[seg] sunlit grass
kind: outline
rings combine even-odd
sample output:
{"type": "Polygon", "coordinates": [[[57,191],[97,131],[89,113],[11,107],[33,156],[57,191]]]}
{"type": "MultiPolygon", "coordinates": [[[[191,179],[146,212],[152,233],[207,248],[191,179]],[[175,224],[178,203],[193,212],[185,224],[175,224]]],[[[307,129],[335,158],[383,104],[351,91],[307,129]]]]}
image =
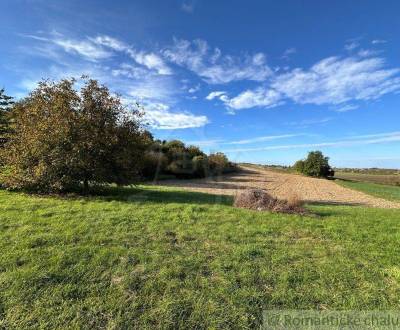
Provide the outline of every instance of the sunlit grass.
{"type": "Polygon", "coordinates": [[[396,186],[379,184],[367,182],[348,181],[338,180],[336,182],[348,188],[355,189],[374,196],[390,200],[400,200],[400,186],[396,186]]]}
{"type": "Polygon", "coordinates": [[[276,308],[293,309],[398,309],[400,289],[400,211],[343,206],[312,206],[313,217],[265,213],[232,208],[230,198],[175,190],[168,188],[139,187],[139,188],[112,190],[102,196],[83,198],[40,197],[0,191],[0,324],[0,328],[30,329],[35,328],[135,328],[139,329],[170,328],[250,328],[259,325],[262,310],[276,308]]]}

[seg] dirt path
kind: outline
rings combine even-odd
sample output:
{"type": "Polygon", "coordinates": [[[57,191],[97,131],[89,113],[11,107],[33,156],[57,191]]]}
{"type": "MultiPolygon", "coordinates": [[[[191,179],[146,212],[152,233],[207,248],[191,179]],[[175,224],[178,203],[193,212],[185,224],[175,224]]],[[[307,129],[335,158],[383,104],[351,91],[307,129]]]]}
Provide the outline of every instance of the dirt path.
{"type": "Polygon", "coordinates": [[[175,180],[160,181],[160,185],[179,187],[192,191],[196,191],[216,194],[231,195],[235,195],[239,190],[249,188],[258,188],[265,189],[271,194],[281,199],[286,199],[293,194],[298,196],[301,199],[308,202],[315,202],[331,204],[354,205],[363,205],[382,208],[400,208],[400,203],[389,201],[343,187],[330,180],[312,178],[299,175],[278,172],[270,170],[250,167],[241,167],[242,171],[238,173],[222,176],[217,179],[175,180]]]}

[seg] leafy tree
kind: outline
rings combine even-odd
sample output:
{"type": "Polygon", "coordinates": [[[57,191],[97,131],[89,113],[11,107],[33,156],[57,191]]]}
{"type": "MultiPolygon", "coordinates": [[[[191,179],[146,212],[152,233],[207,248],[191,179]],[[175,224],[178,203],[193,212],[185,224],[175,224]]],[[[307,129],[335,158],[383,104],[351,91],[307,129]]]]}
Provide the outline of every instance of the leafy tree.
{"type": "Polygon", "coordinates": [[[0,148],[3,147],[7,140],[7,136],[10,132],[10,120],[9,115],[11,107],[14,102],[12,101],[12,97],[6,95],[5,92],[4,88],[0,90],[0,148]]]}
{"type": "Polygon", "coordinates": [[[79,93],[74,89],[75,79],[61,81],[57,83],[45,81],[40,82],[37,88],[13,107],[12,115],[13,121],[13,132],[4,154],[6,168],[3,180],[8,188],[26,188],[46,192],[67,190],[82,184],[86,193],[90,183],[97,184],[109,183],[126,184],[134,182],[138,176],[142,160],[142,155],[148,143],[148,137],[141,129],[137,110],[128,113],[118,97],[112,96],[107,88],[98,84],[96,80],[85,80],[82,88],[79,93]]]}
{"type": "Polygon", "coordinates": [[[313,151],[308,154],[307,158],[303,161],[299,161],[293,166],[302,173],[309,176],[318,177],[325,177],[325,178],[334,176],[334,170],[330,167],[329,162],[329,157],[324,156],[321,151],[313,151]]]}
{"type": "Polygon", "coordinates": [[[293,167],[297,172],[302,173],[304,172],[304,167],[305,163],[304,160],[298,160],[293,166],[293,167]]]}

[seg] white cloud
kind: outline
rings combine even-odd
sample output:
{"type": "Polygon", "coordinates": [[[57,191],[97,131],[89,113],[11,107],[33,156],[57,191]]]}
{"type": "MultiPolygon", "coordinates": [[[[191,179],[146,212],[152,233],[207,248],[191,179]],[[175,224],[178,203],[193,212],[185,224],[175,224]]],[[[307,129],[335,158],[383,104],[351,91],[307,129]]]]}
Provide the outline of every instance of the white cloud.
{"type": "Polygon", "coordinates": [[[288,73],[278,76],[272,84],[271,87],[296,103],[305,104],[338,104],[354,100],[367,100],[376,99],[385,94],[400,88],[400,77],[398,77],[399,69],[384,69],[384,60],[380,58],[374,58],[362,59],[354,57],[350,57],[342,59],[337,57],[329,57],[315,64],[308,70],[296,69],[288,73]]]}
{"type": "Polygon", "coordinates": [[[89,39],[98,44],[113,49],[113,50],[126,53],[139,64],[140,64],[151,70],[155,70],[158,74],[163,75],[168,75],[172,74],[171,69],[167,66],[162,58],[158,55],[153,52],[149,52],[139,51],[135,50],[134,48],[119,40],[106,35],[102,35],[95,38],[89,39]]]}
{"type": "Polygon", "coordinates": [[[271,89],[265,89],[260,87],[254,90],[247,90],[241,93],[237,96],[233,98],[226,97],[221,99],[224,102],[226,106],[232,109],[243,109],[255,107],[265,107],[265,108],[277,106],[282,103],[282,97],[280,93],[275,90],[271,89]]]}
{"type": "Polygon", "coordinates": [[[222,91],[214,91],[210,93],[209,93],[207,97],[205,98],[208,100],[212,100],[216,98],[220,98],[221,96],[226,95],[226,92],[222,91]]]}
{"type": "Polygon", "coordinates": [[[188,89],[188,93],[192,94],[198,92],[200,89],[200,85],[197,85],[188,89]]]}
{"type": "Polygon", "coordinates": [[[207,116],[198,116],[188,112],[172,112],[167,104],[157,103],[153,104],[148,104],[144,106],[145,112],[144,119],[149,126],[155,129],[179,129],[194,128],[201,127],[205,125],[209,122],[207,116]]]}
{"type": "Polygon", "coordinates": [[[382,39],[375,39],[374,41],[373,39],[371,43],[375,45],[378,44],[383,44],[387,43],[387,41],[382,39]]]}
{"type": "Polygon", "coordinates": [[[174,46],[167,48],[163,51],[164,56],[170,61],[178,65],[186,68],[200,76],[207,82],[211,84],[223,84],[235,81],[244,80],[263,81],[272,74],[272,70],[266,64],[265,55],[261,53],[257,53],[252,56],[246,55],[240,58],[229,55],[222,55],[221,51],[217,48],[211,50],[206,41],[198,39],[192,42],[185,40],[174,39],[174,46]]]}
{"type": "Polygon", "coordinates": [[[158,74],[163,75],[168,75],[172,74],[172,72],[170,68],[165,64],[162,58],[158,55],[154,53],[150,52],[151,53],[139,52],[133,52],[132,55],[136,62],[145,66],[149,69],[153,69],[157,71],[158,74]]]}
{"type": "Polygon", "coordinates": [[[360,46],[359,42],[355,41],[350,41],[352,42],[347,43],[344,48],[348,51],[352,51],[359,47],[360,46]]]}
{"type": "Polygon", "coordinates": [[[94,61],[108,58],[112,56],[113,54],[105,49],[101,46],[97,45],[88,39],[80,40],[69,39],[56,33],[56,36],[49,38],[44,38],[32,36],[31,37],[37,40],[49,42],[60,47],[65,51],[71,54],[79,55],[84,57],[88,60],[94,61]]]}
{"type": "MultiPolygon", "coordinates": [[[[385,68],[385,62],[383,58],[375,57],[369,58],[353,57],[344,58],[334,57],[326,58],[315,64],[308,70],[298,68],[286,73],[276,75],[266,87],[259,87],[253,90],[246,90],[235,97],[222,100],[230,109],[242,109],[254,107],[273,107],[279,105],[287,99],[299,104],[332,105],[341,105],[345,106],[347,102],[374,100],[388,93],[400,90],[400,72],[398,68],[393,69],[385,68]]],[[[350,104],[346,107],[350,111],[350,104]]]]}

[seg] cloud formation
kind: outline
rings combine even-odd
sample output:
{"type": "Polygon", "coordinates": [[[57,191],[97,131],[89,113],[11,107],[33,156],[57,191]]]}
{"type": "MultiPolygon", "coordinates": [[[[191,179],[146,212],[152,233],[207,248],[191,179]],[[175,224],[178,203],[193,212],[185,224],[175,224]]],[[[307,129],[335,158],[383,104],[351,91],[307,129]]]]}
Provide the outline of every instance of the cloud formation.
{"type": "Polygon", "coordinates": [[[257,53],[253,55],[246,55],[242,57],[236,57],[229,55],[223,55],[219,48],[211,49],[206,41],[198,39],[191,42],[187,40],[179,39],[174,39],[173,45],[163,50],[164,57],[177,65],[184,67],[198,75],[205,81],[211,84],[225,84],[234,81],[244,80],[263,81],[272,74],[272,70],[266,65],[266,60],[265,55],[261,53],[257,53]]]}
{"type": "MultiPolygon", "coordinates": [[[[45,37],[30,35],[25,36],[42,43],[52,51],[36,53],[37,55],[46,56],[55,63],[50,65],[46,74],[48,78],[59,80],[68,77],[76,77],[85,74],[107,84],[112,91],[120,93],[123,101],[126,104],[138,102],[144,107],[146,123],[153,129],[178,129],[199,127],[208,124],[208,118],[203,115],[195,115],[190,112],[170,109],[176,104],[179,91],[172,76],[172,71],[165,62],[162,56],[151,51],[138,50],[118,39],[104,35],[93,37],[86,37],[81,40],[72,39],[58,33],[54,32],[45,37]],[[125,57],[121,64],[108,60],[116,55],[125,57]],[[72,58],[64,55],[71,54],[72,58]]],[[[21,87],[31,89],[37,83],[37,78],[33,79],[25,78],[21,87]]]]}
{"type": "Polygon", "coordinates": [[[270,79],[270,83],[252,90],[247,90],[232,98],[225,95],[216,95],[228,108],[237,109],[243,109],[257,107],[275,107],[288,100],[298,104],[331,105],[343,105],[342,111],[350,110],[350,104],[345,108],[346,102],[374,100],[388,93],[400,90],[400,70],[396,68],[386,68],[384,59],[377,57],[364,58],[364,57],[351,56],[346,58],[330,57],[319,61],[307,70],[298,68],[283,74],[277,74],[270,79]]]}
{"type": "Polygon", "coordinates": [[[197,116],[188,112],[175,112],[171,111],[169,106],[161,103],[156,104],[151,104],[145,105],[146,111],[144,117],[146,122],[151,128],[160,129],[179,129],[194,128],[201,127],[205,125],[209,122],[207,116],[197,116]]]}

